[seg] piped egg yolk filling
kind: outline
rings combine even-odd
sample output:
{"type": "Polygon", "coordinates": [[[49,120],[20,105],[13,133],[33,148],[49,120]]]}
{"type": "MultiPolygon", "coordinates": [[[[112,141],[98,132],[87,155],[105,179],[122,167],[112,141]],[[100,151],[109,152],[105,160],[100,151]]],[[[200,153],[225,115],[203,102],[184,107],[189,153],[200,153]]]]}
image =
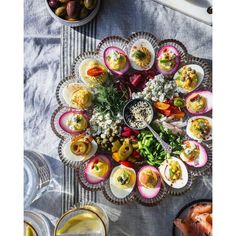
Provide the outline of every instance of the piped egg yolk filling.
{"type": "Polygon", "coordinates": [[[126,65],[127,61],[125,55],[122,54],[117,51],[114,51],[107,56],[107,60],[111,69],[113,70],[117,70],[118,71],[124,69],[126,65]]]}
{"type": "Polygon", "coordinates": [[[93,175],[98,177],[102,177],[107,174],[107,173],[109,169],[108,163],[105,162],[105,161],[98,159],[100,160],[95,160],[92,166],[91,171],[93,175]]]}
{"type": "Polygon", "coordinates": [[[175,53],[170,50],[167,48],[165,48],[158,61],[159,66],[162,70],[169,71],[173,69],[175,67],[176,63],[175,59],[176,57],[175,53]]]}
{"type": "Polygon", "coordinates": [[[124,168],[120,168],[117,170],[116,171],[113,176],[115,183],[116,186],[123,189],[126,189],[130,187],[134,184],[135,180],[134,173],[133,173],[128,169],[124,168]]]}
{"type": "Polygon", "coordinates": [[[208,120],[203,118],[197,118],[199,119],[192,120],[190,127],[190,130],[194,136],[200,139],[204,139],[206,135],[207,136],[210,132],[211,130],[211,126],[208,120]]]}
{"type": "Polygon", "coordinates": [[[189,142],[185,142],[183,146],[184,149],[183,149],[182,153],[187,160],[189,161],[193,161],[197,159],[199,157],[200,151],[199,147],[193,143],[189,142]]]}
{"type": "Polygon", "coordinates": [[[90,106],[92,101],[92,96],[91,92],[84,88],[82,89],[81,89],[73,93],[71,97],[71,101],[72,105],[74,105],[78,107],[84,109],[82,108],[86,108],[90,106]]]}
{"type": "Polygon", "coordinates": [[[176,84],[177,86],[182,88],[188,91],[195,89],[198,83],[199,78],[198,77],[196,70],[195,70],[188,66],[184,66],[181,71],[178,72],[178,76],[176,80],[176,84]]]}
{"type": "Polygon", "coordinates": [[[151,52],[145,47],[141,46],[139,47],[134,47],[132,50],[132,58],[133,62],[142,68],[144,68],[148,66],[151,61],[151,52]]]}
{"type": "Polygon", "coordinates": [[[81,114],[74,114],[70,117],[71,118],[67,120],[67,124],[70,129],[76,131],[81,131],[86,129],[88,125],[86,118],[81,114]]]}
{"type": "Polygon", "coordinates": [[[189,109],[195,112],[199,112],[205,109],[207,104],[207,102],[206,98],[202,96],[199,94],[195,95],[197,96],[192,97],[189,101],[187,105],[189,109]]]}
{"type": "Polygon", "coordinates": [[[169,163],[169,178],[172,182],[176,182],[175,181],[180,179],[182,174],[181,168],[179,162],[177,161],[171,160],[169,163]]]}
{"type": "Polygon", "coordinates": [[[104,83],[107,77],[107,72],[106,68],[97,61],[90,61],[86,66],[85,72],[86,70],[85,77],[85,81],[86,79],[88,83],[92,85],[95,85],[104,83]]]}
{"type": "Polygon", "coordinates": [[[140,173],[140,175],[139,180],[143,187],[144,186],[146,188],[155,188],[157,184],[158,180],[158,176],[157,175],[154,171],[150,170],[145,170],[140,173]]]}

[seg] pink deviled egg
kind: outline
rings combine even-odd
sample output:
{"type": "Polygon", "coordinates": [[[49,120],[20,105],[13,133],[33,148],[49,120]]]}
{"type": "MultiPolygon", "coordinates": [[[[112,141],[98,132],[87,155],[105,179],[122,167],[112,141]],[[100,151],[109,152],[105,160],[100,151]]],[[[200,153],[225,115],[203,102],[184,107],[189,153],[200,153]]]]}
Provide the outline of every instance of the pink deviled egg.
{"type": "Polygon", "coordinates": [[[174,74],[177,70],[179,66],[180,62],[180,55],[177,49],[174,47],[170,45],[169,45],[162,47],[157,54],[157,70],[164,75],[168,76],[174,74]]]}
{"type": "Polygon", "coordinates": [[[91,184],[97,184],[105,180],[109,177],[112,165],[111,166],[111,162],[107,156],[102,154],[99,154],[89,160],[85,169],[85,176],[87,181],[91,184]]]}
{"type": "Polygon", "coordinates": [[[104,52],[103,59],[104,57],[104,62],[107,67],[112,73],[120,76],[124,74],[129,70],[130,66],[130,62],[127,55],[126,54],[123,50],[117,47],[113,46],[112,47],[108,47],[104,52]]]}
{"type": "Polygon", "coordinates": [[[84,131],[88,128],[88,121],[89,117],[88,116],[85,112],[77,110],[71,110],[64,113],[59,117],[59,121],[58,121],[61,128],[66,132],[70,134],[76,135],[79,134],[84,131]]]}
{"type": "Polygon", "coordinates": [[[151,166],[143,166],[139,171],[137,175],[137,186],[140,193],[143,198],[147,198],[147,199],[156,197],[159,192],[160,192],[161,186],[161,179],[160,175],[158,171],[155,167],[151,166]]]}
{"type": "Polygon", "coordinates": [[[199,143],[195,141],[191,140],[185,140],[183,144],[183,150],[180,155],[181,159],[186,163],[191,166],[197,167],[198,168],[202,167],[207,164],[208,158],[207,153],[204,147],[199,143]]]}
{"type": "Polygon", "coordinates": [[[202,91],[197,91],[192,93],[186,97],[186,104],[187,110],[191,113],[196,115],[199,114],[204,114],[208,112],[212,109],[212,94],[210,91],[204,90],[202,91]]]}

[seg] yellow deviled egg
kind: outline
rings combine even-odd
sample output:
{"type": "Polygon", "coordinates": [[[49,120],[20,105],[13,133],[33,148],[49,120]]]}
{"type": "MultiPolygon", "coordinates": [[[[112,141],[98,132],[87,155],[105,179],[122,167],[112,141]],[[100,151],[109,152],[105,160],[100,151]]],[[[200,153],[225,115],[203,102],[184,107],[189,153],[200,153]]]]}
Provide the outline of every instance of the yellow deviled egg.
{"type": "Polygon", "coordinates": [[[105,82],[108,76],[108,72],[106,68],[100,61],[96,59],[88,58],[81,62],[81,63],[79,66],[79,75],[80,77],[83,81],[85,83],[89,86],[91,87],[95,87],[105,82]]]}
{"type": "Polygon", "coordinates": [[[129,52],[129,57],[132,67],[136,70],[137,70],[141,71],[150,69],[153,65],[155,60],[155,51],[153,47],[149,41],[145,39],[137,39],[131,47],[130,54],[129,52]]]}
{"type": "Polygon", "coordinates": [[[70,83],[63,88],[63,97],[66,103],[71,107],[79,109],[85,109],[89,107],[92,103],[93,95],[90,89],[86,86],[82,84],[76,83],[70,83]]]}
{"type": "Polygon", "coordinates": [[[131,193],[134,188],[136,181],[136,173],[134,169],[127,167],[123,165],[119,165],[112,170],[110,177],[110,187],[112,192],[114,196],[121,199],[126,197],[131,193]]]}
{"type": "Polygon", "coordinates": [[[187,184],[188,180],[188,172],[186,167],[184,163],[179,159],[175,157],[170,157],[172,158],[167,159],[160,165],[159,170],[161,174],[162,177],[167,184],[172,187],[178,189],[182,188],[187,184]]]}

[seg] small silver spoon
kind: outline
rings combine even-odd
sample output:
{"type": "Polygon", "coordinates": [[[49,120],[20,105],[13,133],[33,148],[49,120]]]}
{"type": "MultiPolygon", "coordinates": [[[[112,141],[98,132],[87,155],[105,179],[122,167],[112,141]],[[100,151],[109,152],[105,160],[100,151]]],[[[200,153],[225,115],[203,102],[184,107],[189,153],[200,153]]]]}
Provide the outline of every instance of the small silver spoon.
{"type": "Polygon", "coordinates": [[[136,130],[140,130],[146,128],[148,128],[152,133],[157,140],[161,145],[163,148],[167,153],[171,153],[172,151],[172,147],[167,143],[163,140],[162,139],[159,135],[150,125],[151,121],[152,122],[154,114],[152,106],[147,100],[139,99],[134,99],[130,101],[125,105],[123,112],[123,117],[126,124],[129,127],[136,130]],[[145,126],[141,128],[131,127],[126,120],[125,115],[126,110],[129,105],[137,101],[143,101],[147,103],[152,110],[152,116],[149,123],[143,119],[142,121],[144,122],[145,126]]]}

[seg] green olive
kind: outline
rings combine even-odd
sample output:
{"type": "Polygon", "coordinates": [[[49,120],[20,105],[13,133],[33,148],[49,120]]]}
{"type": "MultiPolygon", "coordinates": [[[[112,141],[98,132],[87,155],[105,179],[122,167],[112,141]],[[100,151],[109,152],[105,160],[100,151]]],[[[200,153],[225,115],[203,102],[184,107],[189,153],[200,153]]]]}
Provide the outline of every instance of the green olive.
{"type": "Polygon", "coordinates": [[[60,6],[62,7],[58,7],[55,11],[55,14],[60,17],[64,16],[66,13],[66,7],[64,6],[60,6]]]}
{"type": "Polygon", "coordinates": [[[80,14],[79,18],[82,19],[86,18],[89,14],[91,12],[85,7],[83,7],[80,12],[80,14]]]}
{"type": "Polygon", "coordinates": [[[57,0],[62,3],[66,3],[70,0],[57,0]]]}
{"type": "Polygon", "coordinates": [[[84,4],[87,9],[92,10],[96,7],[97,1],[98,0],[84,0],[84,4]]]}

